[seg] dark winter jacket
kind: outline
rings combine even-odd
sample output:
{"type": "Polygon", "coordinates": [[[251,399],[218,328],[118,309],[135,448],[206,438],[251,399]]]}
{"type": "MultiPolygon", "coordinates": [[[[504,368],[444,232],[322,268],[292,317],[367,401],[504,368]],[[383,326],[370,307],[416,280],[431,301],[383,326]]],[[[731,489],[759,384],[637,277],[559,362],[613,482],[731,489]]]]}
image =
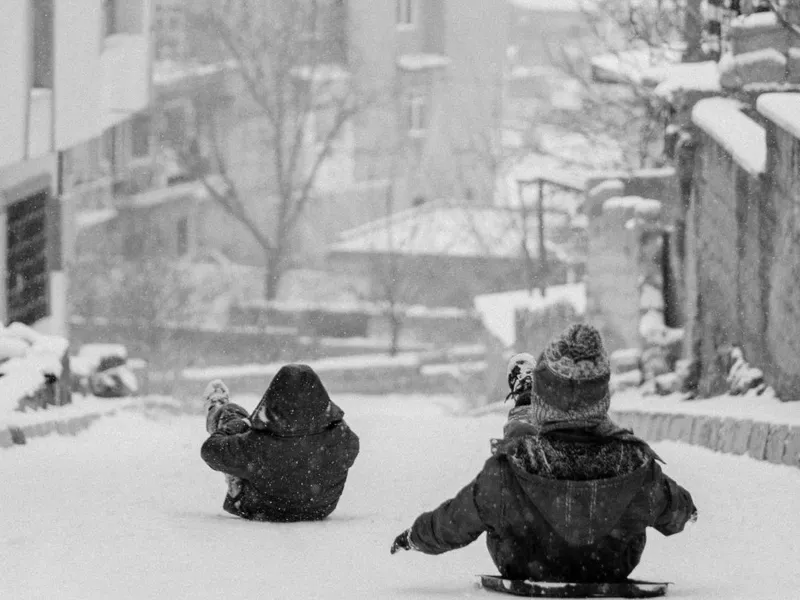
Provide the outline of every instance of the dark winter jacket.
{"type": "Polygon", "coordinates": [[[243,479],[243,491],[235,510],[230,502],[226,502],[226,509],[245,518],[269,521],[321,520],[333,512],[343,491],[348,472],[359,452],[359,439],[345,423],[343,411],[331,401],[319,378],[311,368],[305,365],[287,365],[277,373],[250,419],[252,426],[228,424],[204,443],[201,450],[202,459],[213,469],[243,479]]]}
{"type": "Polygon", "coordinates": [[[489,552],[501,574],[508,578],[559,581],[614,581],[626,578],[639,562],[645,545],[645,528],[651,526],[666,536],[679,532],[696,511],[689,493],[664,474],[657,462],[657,457],[648,445],[627,431],[605,436],[586,429],[554,431],[543,435],[518,434],[496,443],[493,454],[475,480],[435,510],[421,515],[412,526],[410,536],[411,547],[429,554],[437,554],[468,545],[486,531],[489,552]]]}

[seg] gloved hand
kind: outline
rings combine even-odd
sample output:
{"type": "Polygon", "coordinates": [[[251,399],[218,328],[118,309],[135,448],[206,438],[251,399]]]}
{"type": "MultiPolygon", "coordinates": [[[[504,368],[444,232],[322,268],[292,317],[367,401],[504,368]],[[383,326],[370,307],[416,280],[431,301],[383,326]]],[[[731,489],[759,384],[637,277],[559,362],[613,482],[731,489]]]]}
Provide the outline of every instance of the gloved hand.
{"type": "Polygon", "coordinates": [[[206,431],[211,434],[216,432],[220,426],[221,409],[229,403],[230,394],[226,385],[221,380],[217,379],[209,383],[206,388],[203,397],[204,405],[207,412],[206,421],[206,431]]]}
{"type": "Polygon", "coordinates": [[[400,550],[408,551],[413,549],[410,540],[410,529],[405,531],[396,537],[392,545],[390,550],[391,554],[394,554],[400,550]]]}
{"type": "Polygon", "coordinates": [[[228,421],[220,426],[217,432],[226,435],[235,435],[247,432],[251,429],[251,424],[248,418],[236,418],[228,421]]]}
{"type": "Polygon", "coordinates": [[[209,420],[211,424],[209,427],[210,434],[215,432],[229,435],[243,433],[249,430],[251,425],[248,414],[243,407],[233,403],[227,403],[214,410],[209,411],[209,420]]]}

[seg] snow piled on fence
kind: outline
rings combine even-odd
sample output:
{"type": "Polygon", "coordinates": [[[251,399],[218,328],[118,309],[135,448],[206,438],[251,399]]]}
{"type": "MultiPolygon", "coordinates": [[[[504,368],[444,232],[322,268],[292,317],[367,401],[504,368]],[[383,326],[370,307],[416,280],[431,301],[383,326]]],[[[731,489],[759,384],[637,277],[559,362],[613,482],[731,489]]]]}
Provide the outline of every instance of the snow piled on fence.
{"type": "Polygon", "coordinates": [[[759,96],[757,100],[757,108],[760,113],[775,123],[780,127],[795,137],[800,139],[800,93],[771,93],[759,96]]]}
{"type": "Polygon", "coordinates": [[[533,311],[541,310],[563,302],[571,304],[579,315],[585,314],[587,302],[585,284],[580,283],[549,286],[543,298],[538,288],[532,293],[528,290],[520,290],[475,296],[474,305],[482,320],[485,327],[507,347],[512,346],[516,341],[515,318],[516,311],[522,309],[533,311]]]}
{"type": "Polygon", "coordinates": [[[725,98],[708,98],[697,102],[692,111],[692,121],[727,151],[740,166],[752,175],[761,175],[766,169],[766,136],[764,128],[741,112],[742,104],[736,100],[725,98]]]}

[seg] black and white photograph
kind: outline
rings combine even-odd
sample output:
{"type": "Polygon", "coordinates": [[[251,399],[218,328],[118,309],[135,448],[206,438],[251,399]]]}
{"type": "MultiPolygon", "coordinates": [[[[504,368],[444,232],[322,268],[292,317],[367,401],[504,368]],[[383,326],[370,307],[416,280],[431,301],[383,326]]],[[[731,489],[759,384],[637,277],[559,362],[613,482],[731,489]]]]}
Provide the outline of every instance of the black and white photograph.
{"type": "Polygon", "coordinates": [[[800,597],[800,0],[0,0],[0,323],[0,598],[12,600],[503,600],[511,598],[679,598],[689,600],[791,600],[800,597]]]}

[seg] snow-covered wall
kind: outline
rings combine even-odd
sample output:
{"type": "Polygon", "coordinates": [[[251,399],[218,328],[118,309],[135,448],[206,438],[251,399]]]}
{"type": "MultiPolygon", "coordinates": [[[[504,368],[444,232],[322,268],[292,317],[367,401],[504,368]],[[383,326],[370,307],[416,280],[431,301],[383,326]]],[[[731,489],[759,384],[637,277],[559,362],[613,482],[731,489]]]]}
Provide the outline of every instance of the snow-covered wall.
{"type": "Polygon", "coordinates": [[[701,362],[700,392],[706,396],[725,390],[726,363],[720,357],[734,345],[741,346],[748,362],[763,369],[767,379],[783,400],[800,399],[800,284],[800,243],[796,234],[799,224],[796,216],[800,191],[800,174],[797,170],[800,142],[794,130],[796,99],[782,95],[765,95],[757,102],[766,128],[745,115],[736,101],[718,98],[703,100],[694,107],[693,119],[699,130],[686,242],[686,350],[701,362]]]}
{"type": "Polygon", "coordinates": [[[800,258],[800,165],[800,94],[767,94],[759,98],[758,109],[767,119],[767,172],[770,173],[768,195],[762,199],[762,211],[766,211],[772,236],[771,243],[765,250],[771,260],[769,276],[770,286],[766,289],[768,309],[766,342],[769,350],[769,364],[764,366],[772,384],[783,400],[800,400],[800,258]]]}

